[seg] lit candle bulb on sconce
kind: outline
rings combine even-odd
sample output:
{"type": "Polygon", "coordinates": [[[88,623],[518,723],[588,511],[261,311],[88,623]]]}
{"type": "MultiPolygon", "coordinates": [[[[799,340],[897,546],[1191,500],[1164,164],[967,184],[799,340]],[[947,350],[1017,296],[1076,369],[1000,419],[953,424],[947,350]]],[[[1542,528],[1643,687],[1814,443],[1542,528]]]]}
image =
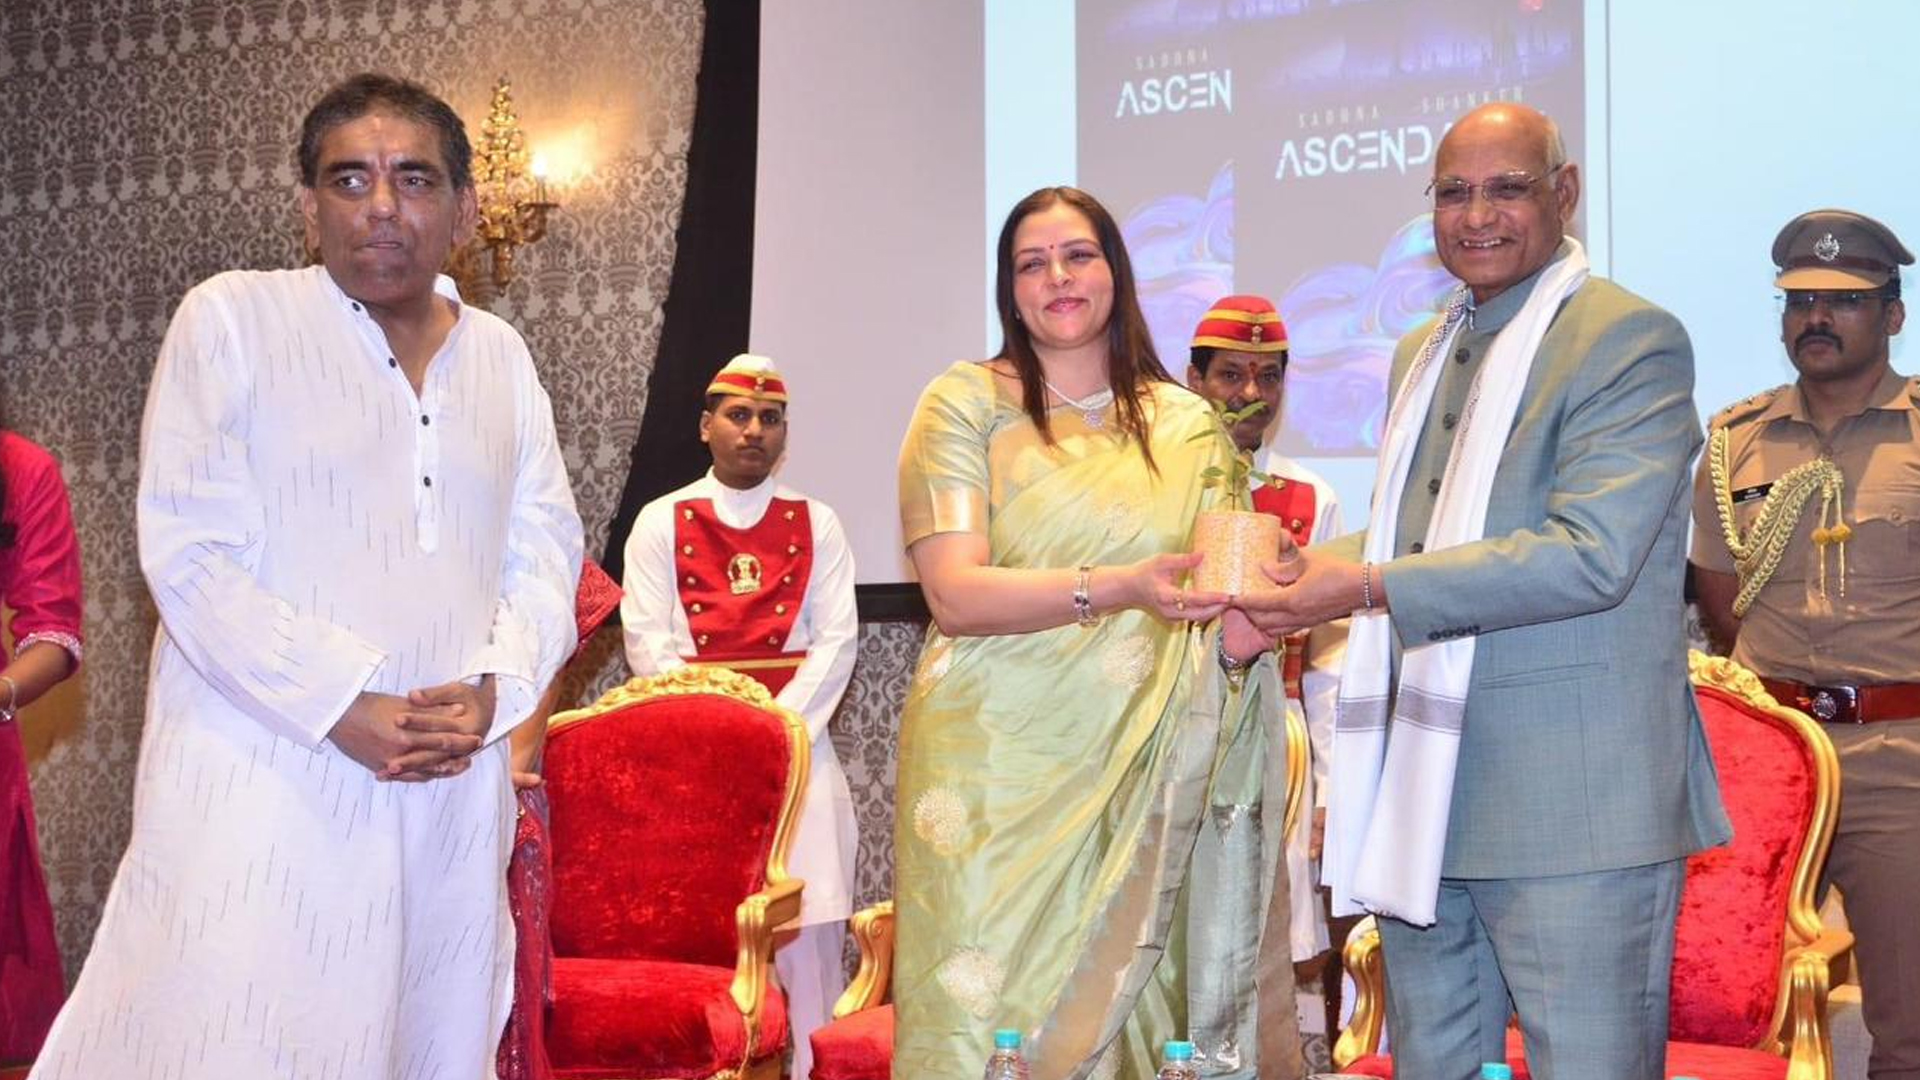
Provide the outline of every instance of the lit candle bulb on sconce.
{"type": "Polygon", "coordinates": [[[534,202],[542,204],[546,204],[550,202],[547,184],[548,172],[547,160],[544,154],[536,153],[532,156],[529,166],[529,173],[533,177],[535,185],[535,195],[534,202]]]}

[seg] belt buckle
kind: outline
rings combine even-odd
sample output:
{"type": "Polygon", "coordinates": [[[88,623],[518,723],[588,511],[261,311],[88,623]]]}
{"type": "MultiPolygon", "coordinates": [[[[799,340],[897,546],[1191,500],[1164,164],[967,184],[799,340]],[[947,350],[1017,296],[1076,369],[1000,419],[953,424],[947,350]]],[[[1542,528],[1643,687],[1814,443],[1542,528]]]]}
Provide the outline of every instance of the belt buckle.
{"type": "Polygon", "coordinates": [[[1834,686],[1809,687],[1809,711],[1816,719],[1826,723],[1859,723],[1859,689],[1853,686],[1840,685],[1834,686]]]}

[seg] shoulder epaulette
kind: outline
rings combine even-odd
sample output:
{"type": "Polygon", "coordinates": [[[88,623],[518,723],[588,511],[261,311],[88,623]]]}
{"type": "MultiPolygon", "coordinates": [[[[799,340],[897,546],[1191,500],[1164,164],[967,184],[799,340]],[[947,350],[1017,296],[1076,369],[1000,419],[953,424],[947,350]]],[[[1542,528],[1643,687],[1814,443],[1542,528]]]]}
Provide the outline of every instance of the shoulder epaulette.
{"type": "Polygon", "coordinates": [[[1718,412],[1712,417],[1708,425],[1711,430],[1730,426],[1759,412],[1771,405],[1777,395],[1786,389],[1789,384],[1783,384],[1731,404],[1718,412]]]}

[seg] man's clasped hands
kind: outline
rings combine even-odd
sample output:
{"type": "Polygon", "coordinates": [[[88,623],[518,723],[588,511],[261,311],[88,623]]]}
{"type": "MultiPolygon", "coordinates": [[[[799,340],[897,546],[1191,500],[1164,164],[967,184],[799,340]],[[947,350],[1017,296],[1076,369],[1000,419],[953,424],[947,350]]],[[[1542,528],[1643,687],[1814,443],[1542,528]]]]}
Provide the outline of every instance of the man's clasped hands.
{"type": "Polygon", "coordinates": [[[413,690],[404,696],[362,691],[327,736],[341,751],[385,781],[422,782],[461,775],[471,765],[471,754],[481,747],[492,724],[496,703],[494,675],[488,674],[475,684],[459,681],[413,690]]]}

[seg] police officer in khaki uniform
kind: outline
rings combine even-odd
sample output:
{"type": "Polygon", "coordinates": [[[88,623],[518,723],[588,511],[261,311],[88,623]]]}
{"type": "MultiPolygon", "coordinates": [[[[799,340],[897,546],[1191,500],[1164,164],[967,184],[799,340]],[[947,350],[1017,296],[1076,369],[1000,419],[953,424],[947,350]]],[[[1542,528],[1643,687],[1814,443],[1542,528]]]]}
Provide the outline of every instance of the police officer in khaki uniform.
{"type": "Polygon", "coordinates": [[[1887,227],[1857,213],[1822,209],[1796,217],[1777,235],[1772,252],[1785,298],[1781,337],[1799,377],[1795,382],[1737,403],[1717,415],[1696,477],[1692,552],[1701,609],[1710,631],[1733,646],[1733,658],[1759,673],[1773,696],[1822,720],[1843,764],[1842,806],[1827,875],[1841,890],[1855,935],[1865,1018],[1874,1041],[1869,1074],[1876,1080],[1920,1080],[1920,774],[1920,381],[1892,371],[1889,342],[1904,324],[1899,268],[1915,259],[1887,227]]]}

